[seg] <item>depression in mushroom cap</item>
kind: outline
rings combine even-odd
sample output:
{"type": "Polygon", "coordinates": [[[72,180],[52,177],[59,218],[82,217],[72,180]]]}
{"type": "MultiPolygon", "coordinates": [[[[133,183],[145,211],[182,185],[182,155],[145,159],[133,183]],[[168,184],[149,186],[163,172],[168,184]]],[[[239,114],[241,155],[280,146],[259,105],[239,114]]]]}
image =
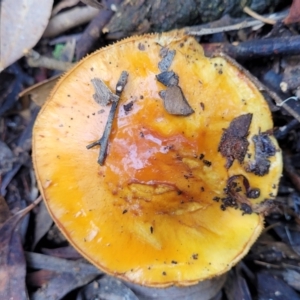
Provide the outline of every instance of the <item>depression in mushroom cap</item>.
{"type": "Polygon", "coordinates": [[[40,112],[34,128],[33,143],[33,160],[40,189],[51,215],[61,230],[76,249],[96,266],[108,273],[130,281],[149,286],[190,285],[226,272],[244,256],[263,230],[263,215],[275,198],[282,167],[280,149],[272,134],[272,118],[267,104],[252,82],[237,68],[222,58],[206,58],[201,47],[193,38],[174,33],[129,38],[96,52],[80,62],[60,80],[40,112]],[[116,106],[107,141],[103,165],[98,163],[100,149],[103,145],[103,134],[108,127],[112,106],[116,106]],[[116,86],[124,70],[128,75],[127,81],[118,97],[116,86]],[[100,96],[106,99],[103,104],[95,94],[95,83],[100,91],[100,96]]]}

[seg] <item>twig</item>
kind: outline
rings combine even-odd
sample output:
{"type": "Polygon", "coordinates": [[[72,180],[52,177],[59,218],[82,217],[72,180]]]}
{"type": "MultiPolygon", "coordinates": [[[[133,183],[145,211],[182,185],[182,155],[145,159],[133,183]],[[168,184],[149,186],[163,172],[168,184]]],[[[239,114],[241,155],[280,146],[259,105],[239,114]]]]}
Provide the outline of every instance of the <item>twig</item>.
{"type": "Polygon", "coordinates": [[[272,268],[277,269],[281,269],[282,267],[283,266],[268,263],[266,262],[255,260],[254,259],[254,263],[258,265],[263,266],[269,269],[272,268]]]}
{"type": "Polygon", "coordinates": [[[231,31],[238,30],[245,28],[261,25],[264,24],[260,21],[256,20],[251,20],[253,21],[244,21],[236,24],[224,26],[225,27],[211,28],[199,28],[199,30],[196,26],[194,27],[189,27],[185,30],[186,34],[191,35],[197,36],[210,35],[218,33],[231,31]]]}
{"type": "Polygon", "coordinates": [[[283,225],[279,222],[272,224],[265,228],[263,230],[262,234],[263,234],[274,228],[278,226],[282,226],[283,225]]]}
{"type": "Polygon", "coordinates": [[[50,69],[64,71],[70,70],[69,69],[74,66],[74,64],[69,62],[65,62],[61,61],[51,58],[41,55],[37,52],[33,50],[29,50],[25,55],[27,58],[27,62],[30,67],[44,67],[50,69]]]}
{"type": "Polygon", "coordinates": [[[16,217],[21,219],[23,217],[29,212],[43,200],[42,195],[41,195],[36,199],[29,205],[23,209],[20,210],[13,215],[13,218],[16,217]]]}
{"type": "Polygon", "coordinates": [[[18,211],[17,214],[22,214],[24,215],[31,210],[41,202],[43,198],[42,199],[42,195],[41,195],[36,199],[32,202],[32,203],[22,210],[18,211]]]}
{"type": "Polygon", "coordinates": [[[265,17],[260,15],[251,9],[247,6],[246,5],[243,9],[244,12],[250,16],[254,18],[263,22],[264,23],[274,25],[276,24],[276,21],[272,19],[268,18],[265,17]]]}
{"type": "Polygon", "coordinates": [[[285,103],[291,100],[293,100],[298,101],[299,99],[299,98],[295,96],[291,96],[293,97],[290,97],[284,100],[284,102],[283,100],[281,104],[277,104],[277,106],[281,106],[285,103]]]}
{"type": "Polygon", "coordinates": [[[299,124],[298,120],[294,119],[293,118],[290,122],[283,126],[278,128],[275,132],[274,134],[277,140],[283,139],[286,138],[287,134],[293,129],[299,126],[299,124]]]}
{"type": "MultiPolygon", "coordinates": [[[[102,136],[99,140],[92,143],[87,146],[87,149],[91,149],[93,147],[97,145],[100,145],[100,151],[98,159],[98,163],[102,166],[106,157],[107,153],[108,140],[109,138],[117,107],[120,100],[120,97],[118,101],[112,102],[111,108],[108,117],[106,125],[102,136]]],[[[119,97],[124,89],[125,86],[127,82],[128,74],[126,71],[122,71],[118,82],[116,86],[116,95],[119,97]]]]}
{"type": "Polygon", "coordinates": [[[50,20],[48,25],[42,37],[53,37],[58,35],[72,28],[86,23],[91,20],[98,14],[99,10],[92,7],[86,6],[88,7],[77,7],[69,10],[65,12],[59,14],[55,16],[50,20]]]}
{"type": "MultiPolygon", "coordinates": [[[[31,150],[31,142],[32,128],[33,128],[36,117],[39,111],[39,107],[37,107],[33,109],[31,120],[25,129],[22,133],[17,142],[17,147],[23,148],[24,152],[27,152],[31,150]]],[[[6,195],[6,188],[25,162],[23,161],[22,160],[22,154],[20,158],[13,166],[13,168],[2,177],[2,182],[0,192],[1,195],[4,196],[6,195]]]]}
{"type": "Polygon", "coordinates": [[[276,269],[285,269],[289,268],[297,270],[300,270],[300,267],[299,266],[283,263],[282,263],[279,265],[271,264],[266,262],[255,260],[254,261],[255,264],[263,266],[269,269],[271,268],[276,269]]]}
{"type": "MultiPolygon", "coordinates": [[[[243,20],[239,19],[233,20],[231,21],[236,23],[235,24],[217,27],[215,28],[207,28],[208,24],[199,25],[195,26],[187,27],[183,28],[183,30],[186,34],[191,35],[200,36],[213,34],[218,33],[231,31],[238,30],[245,28],[260,26],[264,25],[264,22],[250,18],[247,19],[243,20]]],[[[286,10],[285,12],[280,13],[276,14],[267,15],[266,18],[269,19],[275,20],[275,21],[283,19],[287,14],[286,10]]],[[[218,22],[217,20],[216,23],[218,22]]],[[[210,22],[213,23],[215,22],[210,22]]],[[[214,24],[209,24],[212,25],[214,24]]]]}
{"type": "MultiPolygon", "coordinates": [[[[90,23],[85,29],[77,43],[76,48],[76,55],[77,61],[83,57],[88,53],[89,53],[99,40],[102,34],[102,30],[109,21],[115,12],[110,9],[101,9],[98,14],[90,23]]],[[[118,5],[122,0],[111,0],[106,2],[107,7],[111,7],[113,5],[118,5]]]]}
{"type": "Polygon", "coordinates": [[[300,55],[300,36],[289,36],[291,37],[267,38],[269,39],[252,40],[244,42],[238,43],[237,45],[233,45],[228,43],[220,43],[202,44],[205,51],[206,55],[211,55],[216,52],[223,52],[235,59],[240,60],[251,59],[255,59],[278,55],[283,55],[287,56],[292,55],[300,55]]]}

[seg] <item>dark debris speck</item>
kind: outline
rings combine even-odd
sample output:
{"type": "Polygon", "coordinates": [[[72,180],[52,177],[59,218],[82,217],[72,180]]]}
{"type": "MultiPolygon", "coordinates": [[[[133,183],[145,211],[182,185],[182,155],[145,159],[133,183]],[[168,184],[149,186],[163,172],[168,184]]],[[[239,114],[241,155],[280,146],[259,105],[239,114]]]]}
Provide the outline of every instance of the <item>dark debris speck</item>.
{"type": "Polygon", "coordinates": [[[133,101],[131,101],[128,103],[123,105],[124,111],[127,113],[132,110],[133,106],[133,101]]]}
{"type": "Polygon", "coordinates": [[[213,164],[211,162],[207,160],[203,160],[204,165],[209,167],[213,164]]]}
{"type": "Polygon", "coordinates": [[[221,201],[220,200],[220,197],[215,196],[214,198],[213,196],[213,200],[217,202],[221,201]]]}
{"type": "Polygon", "coordinates": [[[138,48],[140,51],[144,51],[145,49],[145,45],[141,43],[139,43],[138,46],[138,48]]]}
{"type": "Polygon", "coordinates": [[[195,260],[199,259],[198,258],[198,254],[196,253],[194,254],[192,254],[192,258],[195,260]]]}

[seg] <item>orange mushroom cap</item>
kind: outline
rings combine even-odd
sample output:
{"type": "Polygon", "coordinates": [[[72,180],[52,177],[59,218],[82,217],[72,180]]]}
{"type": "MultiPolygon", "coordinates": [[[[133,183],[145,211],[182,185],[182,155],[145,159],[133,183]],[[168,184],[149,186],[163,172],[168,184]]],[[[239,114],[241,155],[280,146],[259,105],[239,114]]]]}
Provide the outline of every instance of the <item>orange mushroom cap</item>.
{"type": "Polygon", "coordinates": [[[282,168],[281,152],[271,132],[273,125],[270,111],[264,99],[252,82],[239,70],[223,58],[206,58],[202,48],[193,38],[174,33],[129,38],[91,54],[64,75],[41,110],[35,124],[33,136],[33,160],[39,187],[51,215],[58,226],[75,248],[92,263],[109,274],[143,285],[162,287],[173,285],[190,285],[226,272],[244,256],[262,231],[264,207],[275,197],[282,168]],[[120,98],[109,139],[106,158],[102,166],[98,165],[99,145],[89,150],[85,147],[102,137],[111,105],[101,107],[94,99],[95,90],[92,81],[99,78],[113,94],[122,71],[128,72],[128,79],[120,98]],[[186,104],[190,107],[187,114],[173,114],[166,110],[166,100],[173,110],[172,99],[177,97],[179,89],[186,104]],[[168,85],[158,80],[157,76],[165,70],[176,73],[177,83],[168,85]],[[175,53],[163,68],[159,63],[164,62],[165,52],[175,53]]]}

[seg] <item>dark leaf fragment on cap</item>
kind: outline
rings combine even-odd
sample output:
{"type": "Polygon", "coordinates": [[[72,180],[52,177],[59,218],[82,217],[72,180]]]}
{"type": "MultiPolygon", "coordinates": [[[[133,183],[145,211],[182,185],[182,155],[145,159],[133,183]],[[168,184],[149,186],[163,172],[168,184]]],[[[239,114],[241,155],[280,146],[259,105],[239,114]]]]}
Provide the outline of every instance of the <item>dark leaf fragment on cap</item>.
{"type": "Polygon", "coordinates": [[[171,71],[165,71],[157,75],[156,76],[157,80],[163,84],[164,85],[168,87],[169,86],[174,86],[178,85],[179,81],[179,77],[178,76],[175,72],[171,71]]]}
{"type": "Polygon", "coordinates": [[[131,101],[128,103],[123,105],[123,106],[125,113],[127,113],[132,110],[133,106],[133,101],[131,101]]]}
{"type": "Polygon", "coordinates": [[[164,90],[159,93],[160,97],[164,100],[164,106],[168,113],[172,114],[173,115],[180,115],[187,116],[193,113],[194,113],[194,111],[190,106],[185,97],[180,87],[178,86],[171,86],[164,90]]]}
{"type": "Polygon", "coordinates": [[[227,207],[239,208],[245,214],[250,214],[253,212],[257,212],[255,207],[251,201],[251,199],[257,199],[260,195],[260,189],[256,188],[252,188],[248,179],[244,175],[240,174],[238,175],[233,175],[228,179],[227,184],[225,191],[226,197],[221,199],[221,209],[226,210],[227,207]]]}
{"type": "Polygon", "coordinates": [[[247,140],[248,131],[251,123],[252,118],[252,114],[250,113],[248,114],[242,115],[236,118],[231,122],[229,126],[224,132],[221,139],[218,150],[226,159],[227,161],[225,166],[227,169],[230,168],[236,158],[240,163],[242,163],[246,154],[249,144],[247,140]]]}
{"type": "Polygon", "coordinates": [[[275,145],[274,145],[269,136],[268,133],[260,133],[260,134],[253,136],[252,140],[253,140],[255,148],[255,157],[254,161],[249,162],[249,163],[246,168],[246,171],[254,173],[255,175],[262,176],[268,174],[271,163],[268,158],[275,155],[276,151],[275,145]]]}
{"type": "Polygon", "coordinates": [[[101,79],[97,78],[93,78],[91,81],[95,90],[95,94],[93,94],[93,97],[96,102],[102,106],[106,106],[107,105],[111,102],[116,102],[119,100],[119,96],[111,92],[111,91],[101,79]]]}
{"type": "Polygon", "coordinates": [[[174,50],[169,50],[168,48],[164,48],[164,46],[160,51],[160,55],[162,58],[162,59],[158,64],[158,66],[161,72],[167,71],[171,65],[173,60],[176,53],[176,51],[174,50]]]}

